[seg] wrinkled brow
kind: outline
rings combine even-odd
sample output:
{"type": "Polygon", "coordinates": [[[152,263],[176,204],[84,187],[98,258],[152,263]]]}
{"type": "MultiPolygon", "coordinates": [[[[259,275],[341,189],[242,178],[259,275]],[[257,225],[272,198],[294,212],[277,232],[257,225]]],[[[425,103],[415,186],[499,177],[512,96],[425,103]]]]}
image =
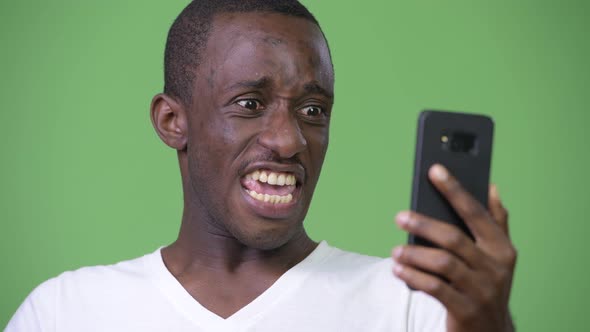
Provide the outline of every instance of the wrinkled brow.
{"type": "Polygon", "coordinates": [[[332,99],[334,97],[333,93],[322,87],[319,83],[314,81],[314,82],[307,83],[304,85],[304,89],[306,93],[315,94],[321,94],[328,98],[332,99]]]}
{"type": "MultiPolygon", "coordinates": [[[[268,87],[271,83],[271,79],[266,76],[256,80],[247,80],[238,82],[230,86],[227,90],[232,90],[244,88],[255,89],[260,89],[268,87]]],[[[312,81],[304,84],[303,88],[306,93],[311,94],[319,94],[323,95],[328,98],[333,99],[334,96],[332,92],[324,88],[316,81],[312,81]]]]}
{"type": "Polygon", "coordinates": [[[253,80],[241,81],[234,84],[230,86],[227,90],[233,90],[243,88],[261,89],[266,87],[270,85],[270,78],[269,78],[265,76],[257,80],[253,80]]]}

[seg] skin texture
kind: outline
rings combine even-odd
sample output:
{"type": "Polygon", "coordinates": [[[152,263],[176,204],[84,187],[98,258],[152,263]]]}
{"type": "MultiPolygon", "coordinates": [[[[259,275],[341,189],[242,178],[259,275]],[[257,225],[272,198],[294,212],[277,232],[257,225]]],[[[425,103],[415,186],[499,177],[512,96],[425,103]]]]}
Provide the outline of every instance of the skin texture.
{"type": "Polygon", "coordinates": [[[489,201],[487,209],[461,187],[460,183],[441,165],[434,165],[429,171],[429,176],[433,184],[447,199],[466,223],[475,238],[474,242],[457,228],[446,223],[409,211],[400,212],[396,218],[397,225],[404,230],[423,237],[439,245],[442,249],[435,249],[408,245],[395,248],[391,254],[397,264],[394,268],[394,273],[415,289],[423,291],[438,299],[447,309],[447,331],[457,332],[462,331],[514,331],[508,308],[509,298],[516,259],[516,251],[510,240],[508,232],[508,213],[501,203],[497,189],[494,185],[490,186],[489,201]]]}
{"type": "MultiPolygon", "coordinates": [[[[168,145],[178,151],[184,197],[184,208],[181,229],[177,240],[161,252],[166,266],[188,292],[204,307],[223,318],[229,317],[268,289],[280,276],[307,256],[318,245],[306,235],[303,224],[321,169],[328,144],[329,116],[333,102],[334,75],[327,45],[318,27],[304,19],[269,13],[235,13],[216,16],[203,56],[204,62],[197,68],[191,105],[184,105],[171,96],[159,94],[152,99],[151,118],[158,135],[168,145]],[[298,194],[288,209],[258,208],[244,192],[241,182],[242,176],[257,168],[267,168],[291,172],[298,177],[298,194]]],[[[448,310],[447,331],[512,331],[508,302],[516,254],[507,232],[507,212],[502,206],[496,190],[492,189],[488,208],[484,208],[459,185],[444,169],[433,168],[430,175],[434,184],[458,211],[475,236],[475,243],[457,229],[446,224],[411,212],[402,212],[397,217],[397,223],[403,229],[440,245],[442,250],[407,246],[397,247],[391,255],[397,263],[394,273],[413,287],[438,298],[448,310]]]]}
{"type": "Polygon", "coordinates": [[[215,17],[201,65],[197,68],[191,105],[182,105],[170,96],[159,94],[152,100],[152,122],[162,140],[178,151],[184,194],[184,209],[181,229],[177,241],[163,250],[163,258],[168,268],[190,294],[206,308],[224,318],[230,316],[265,291],[285,272],[304,258],[317,246],[306,234],[303,224],[328,146],[330,113],[333,102],[334,75],[327,45],[319,27],[304,19],[269,13],[228,13],[215,17]],[[286,209],[258,208],[245,192],[240,181],[243,176],[259,167],[290,172],[298,178],[297,191],[290,207],[286,209]]]}

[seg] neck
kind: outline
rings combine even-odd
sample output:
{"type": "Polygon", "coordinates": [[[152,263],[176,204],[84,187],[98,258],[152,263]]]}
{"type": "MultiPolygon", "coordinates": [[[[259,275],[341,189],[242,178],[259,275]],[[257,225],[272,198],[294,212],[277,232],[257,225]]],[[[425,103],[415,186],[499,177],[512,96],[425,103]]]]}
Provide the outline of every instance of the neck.
{"type": "Polygon", "coordinates": [[[238,275],[242,273],[248,274],[252,273],[263,274],[277,278],[305,258],[317,247],[317,243],[313,242],[302,227],[297,232],[288,242],[274,249],[259,249],[246,246],[221,227],[201,213],[195,213],[194,207],[185,206],[180,232],[177,240],[169,246],[163,249],[164,262],[173,275],[185,274],[190,271],[207,271],[217,273],[238,275]]]}

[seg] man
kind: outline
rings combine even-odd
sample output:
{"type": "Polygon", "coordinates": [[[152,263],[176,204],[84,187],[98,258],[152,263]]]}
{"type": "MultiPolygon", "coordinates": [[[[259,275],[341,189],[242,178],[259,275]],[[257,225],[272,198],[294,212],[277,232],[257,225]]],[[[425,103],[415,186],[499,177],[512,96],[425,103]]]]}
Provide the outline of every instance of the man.
{"type": "Polygon", "coordinates": [[[151,120],[162,141],[178,151],[184,198],[184,211],[177,241],[141,258],[109,266],[91,267],[65,273],[40,285],[23,303],[7,327],[7,331],[465,331],[512,331],[508,302],[516,254],[507,235],[507,214],[493,188],[488,209],[479,205],[440,165],[430,169],[431,181],[451,203],[475,235],[475,243],[458,230],[446,224],[412,212],[401,212],[396,219],[401,228],[439,244],[442,249],[401,246],[392,252],[393,259],[382,259],[345,252],[310,239],[302,226],[326,153],[333,100],[334,73],[328,46],[316,19],[296,0],[225,0],[217,1],[195,0],[182,12],[170,29],[165,56],[165,90],[152,99],[151,120]],[[418,291],[410,292],[405,282],[418,291]]]}

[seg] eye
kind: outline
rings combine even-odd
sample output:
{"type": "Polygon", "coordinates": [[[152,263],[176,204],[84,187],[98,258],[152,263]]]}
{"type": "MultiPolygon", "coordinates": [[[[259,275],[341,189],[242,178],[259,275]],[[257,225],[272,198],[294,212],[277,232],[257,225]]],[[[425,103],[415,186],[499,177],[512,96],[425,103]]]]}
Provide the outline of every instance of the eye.
{"type": "Polygon", "coordinates": [[[260,102],[254,99],[243,99],[236,102],[238,105],[249,110],[253,110],[254,111],[262,108],[262,106],[260,102]]]}
{"type": "Polygon", "coordinates": [[[302,114],[308,117],[317,117],[325,114],[324,110],[321,107],[317,106],[308,106],[301,108],[300,111],[302,114]]]}

